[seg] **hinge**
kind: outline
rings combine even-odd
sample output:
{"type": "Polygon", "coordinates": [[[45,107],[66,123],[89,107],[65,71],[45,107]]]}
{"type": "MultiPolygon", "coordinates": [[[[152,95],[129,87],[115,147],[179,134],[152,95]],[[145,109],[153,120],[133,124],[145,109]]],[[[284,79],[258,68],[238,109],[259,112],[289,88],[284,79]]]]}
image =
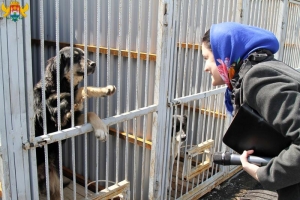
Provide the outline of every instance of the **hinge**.
{"type": "Polygon", "coordinates": [[[171,101],[173,102],[168,102],[167,105],[168,107],[172,107],[178,105],[182,104],[181,103],[180,101],[171,101]]]}
{"type": "Polygon", "coordinates": [[[167,11],[167,5],[169,4],[165,3],[164,6],[164,13],[163,22],[164,26],[168,26],[168,16],[167,18],[168,15],[168,11],[167,13],[168,9],[167,11]]]}
{"type": "Polygon", "coordinates": [[[153,195],[156,200],[158,197],[159,189],[160,185],[159,181],[156,181],[155,183],[154,194],[155,195],[153,195]]]}

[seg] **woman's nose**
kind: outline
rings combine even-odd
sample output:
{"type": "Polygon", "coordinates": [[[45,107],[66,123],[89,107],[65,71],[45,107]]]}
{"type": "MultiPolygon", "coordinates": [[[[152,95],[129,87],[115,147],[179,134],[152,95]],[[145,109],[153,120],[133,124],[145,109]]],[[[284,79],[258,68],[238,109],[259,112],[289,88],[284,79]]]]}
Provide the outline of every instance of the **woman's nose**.
{"type": "Polygon", "coordinates": [[[209,70],[209,68],[207,64],[205,64],[204,69],[205,72],[208,72],[209,70]]]}

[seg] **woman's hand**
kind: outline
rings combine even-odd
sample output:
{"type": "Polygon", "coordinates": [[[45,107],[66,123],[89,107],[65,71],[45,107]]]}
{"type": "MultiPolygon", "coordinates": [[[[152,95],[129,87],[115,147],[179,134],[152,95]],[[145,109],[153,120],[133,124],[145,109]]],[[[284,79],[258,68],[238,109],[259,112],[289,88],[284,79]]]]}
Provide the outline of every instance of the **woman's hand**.
{"type": "Polygon", "coordinates": [[[248,160],[249,155],[253,154],[254,152],[254,150],[250,150],[246,151],[246,149],[240,157],[241,162],[244,170],[245,171],[255,179],[258,181],[259,181],[257,175],[257,171],[259,167],[256,165],[249,163],[248,160]]]}

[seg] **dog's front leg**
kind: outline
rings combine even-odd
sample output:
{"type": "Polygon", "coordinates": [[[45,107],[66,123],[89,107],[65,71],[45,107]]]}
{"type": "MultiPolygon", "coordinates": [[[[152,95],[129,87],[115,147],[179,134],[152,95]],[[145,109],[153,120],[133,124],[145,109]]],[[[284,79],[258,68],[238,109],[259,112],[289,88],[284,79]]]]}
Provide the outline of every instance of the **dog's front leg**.
{"type": "Polygon", "coordinates": [[[86,90],[85,91],[84,87],[79,88],[76,95],[75,101],[78,102],[87,98],[94,97],[104,97],[109,96],[115,93],[116,89],[116,87],[112,85],[109,85],[105,87],[90,87],[90,86],[86,88],[86,90]]]}
{"type": "MultiPolygon", "coordinates": [[[[105,141],[107,137],[107,127],[103,122],[97,115],[97,114],[92,112],[88,112],[87,115],[87,122],[92,124],[91,125],[93,126],[95,135],[97,139],[99,139],[101,141],[105,141]]],[[[78,124],[76,125],[80,125],[84,124],[84,114],[82,114],[78,119],[78,124]]]]}

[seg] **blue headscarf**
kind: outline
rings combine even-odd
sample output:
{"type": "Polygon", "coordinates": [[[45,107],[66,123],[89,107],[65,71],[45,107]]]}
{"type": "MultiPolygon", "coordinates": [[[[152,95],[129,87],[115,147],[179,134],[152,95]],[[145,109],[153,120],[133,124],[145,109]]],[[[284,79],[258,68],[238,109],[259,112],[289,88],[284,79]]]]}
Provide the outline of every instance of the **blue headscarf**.
{"type": "Polygon", "coordinates": [[[211,26],[210,33],[210,41],[212,50],[218,70],[222,78],[228,87],[225,93],[225,104],[228,112],[232,114],[233,110],[233,106],[230,98],[231,94],[232,87],[230,81],[233,77],[235,73],[234,68],[235,65],[249,56],[249,54],[259,49],[265,49],[269,50],[274,54],[278,51],[279,47],[279,43],[277,39],[273,33],[269,31],[256,27],[233,22],[224,22],[226,23],[215,24],[211,26]]]}

